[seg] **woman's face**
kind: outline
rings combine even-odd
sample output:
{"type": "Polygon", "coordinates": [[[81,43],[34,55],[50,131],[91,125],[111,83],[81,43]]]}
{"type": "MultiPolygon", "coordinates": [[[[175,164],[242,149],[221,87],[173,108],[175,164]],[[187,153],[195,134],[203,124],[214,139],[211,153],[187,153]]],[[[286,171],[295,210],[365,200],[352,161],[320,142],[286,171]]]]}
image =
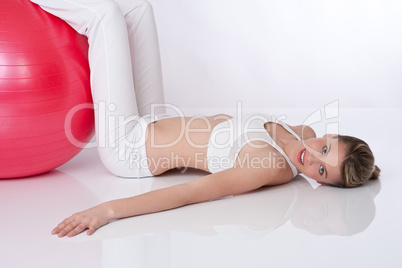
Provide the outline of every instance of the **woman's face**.
{"type": "Polygon", "coordinates": [[[299,172],[304,174],[310,178],[316,180],[318,183],[330,185],[341,184],[341,166],[345,157],[346,145],[338,140],[334,135],[326,135],[321,138],[314,138],[298,142],[290,153],[291,162],[294,164],[299,172]]]}

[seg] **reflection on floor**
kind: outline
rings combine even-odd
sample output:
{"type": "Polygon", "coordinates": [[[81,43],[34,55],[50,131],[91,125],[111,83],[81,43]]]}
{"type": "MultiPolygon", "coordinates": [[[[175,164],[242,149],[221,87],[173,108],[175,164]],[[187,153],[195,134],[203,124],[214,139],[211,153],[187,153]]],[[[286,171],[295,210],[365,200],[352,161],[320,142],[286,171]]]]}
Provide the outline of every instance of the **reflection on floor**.
{"type": "Polygon", "coordinates": [[[402,211],[401,181],[397,172],[399,153],[402,147],[394,141],[401,138],[402,128],[394,125],[383,126],[388,138],[384,139],[373,131],[380,119],[392,116],[394,122],[401,122],[402,111],[344,111],[340,132],[356,135],[368,141],[376,155],[378,164],[382,169],[381,181],[373,181],[362,187],[354,189],[342,189],[320,186],[301,176],[287,184],[258,190],[251,193],[221,199],[164,212],[116,221],[100,229],[90,238],[83,234],[70,239],[51,236],[50,231],[59,221],[73,213],[107,200],[129,196],[187,181],[202,176],[204,172],[193,170],[174,170],[161,176],[139,180],[117,178],[106,171],[100,163],[95,149],[86,149],[75,158],[57,170],[35,177],[13,180],[0,180],[0,267],[269,267],[380,267],[386,259],[386,267],[401,267],[400,250],[402,211]]]}

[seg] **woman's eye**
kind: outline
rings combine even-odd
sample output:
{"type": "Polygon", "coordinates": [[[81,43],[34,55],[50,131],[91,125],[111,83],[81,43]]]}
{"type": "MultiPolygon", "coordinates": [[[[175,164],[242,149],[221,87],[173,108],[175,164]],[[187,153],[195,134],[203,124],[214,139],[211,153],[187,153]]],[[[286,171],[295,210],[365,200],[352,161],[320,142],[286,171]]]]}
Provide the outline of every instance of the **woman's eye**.
{"type": "Polygon", "coordinates": [[[323,155],[325,155],[326,154],[328,150],[327,146],[324,147],[322,153],[323,151],[323,155]]]}
{"type": "Polygon", "coordinates": [[[321,176],[324,172],[324,167],[322,166],[320,166],[319,171],[319,172],[321,176]]]}

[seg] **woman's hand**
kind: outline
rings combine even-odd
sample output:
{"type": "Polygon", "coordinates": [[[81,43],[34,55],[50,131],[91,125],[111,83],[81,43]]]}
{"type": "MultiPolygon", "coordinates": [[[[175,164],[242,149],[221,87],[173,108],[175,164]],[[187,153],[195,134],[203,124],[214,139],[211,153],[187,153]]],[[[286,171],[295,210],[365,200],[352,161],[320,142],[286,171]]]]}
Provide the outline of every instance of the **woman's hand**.
{"type": "Polygon", "coordinates": [[[58,235],[59,237],[63,237],[67,235],[68,237],[72,237],[82,232],[88,228],[87,235],[92,235],[97,229],[106,224],[112,219],[111,215],[111,211],[108,206],[106,202],[102,204],[94,207],[84,211],[77,213],[66,219],[57,226],[52,232],[53,235],[58,235]]]}

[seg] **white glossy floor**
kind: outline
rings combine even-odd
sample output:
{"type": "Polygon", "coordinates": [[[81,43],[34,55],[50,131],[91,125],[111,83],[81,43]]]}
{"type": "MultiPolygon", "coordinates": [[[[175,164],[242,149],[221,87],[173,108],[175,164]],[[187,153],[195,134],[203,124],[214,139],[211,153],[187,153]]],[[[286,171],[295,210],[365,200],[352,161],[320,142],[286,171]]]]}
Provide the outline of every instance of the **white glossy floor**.
{"type": "MultiPolygon", "coordinates": [[[[186,181],[205,174],[194,170],[184,172],[176,170],[162,176],[141,180],[116,178],[103,168],[94,149],[85,149],[75,158],[55,171],[39,176],[24,179],[0,180],[0,267],[72,267],[76,268],[103,267],[203,267],[366,267],[402,267],[401,249],[402,233],[402,181],[399,169],[401,165],[402,110],[345,110],[340,112],[339,129],[341,133],[352,134],[363,138],[370,144],[382,171],[381,180],[357,189],[339,189],[314,185],[301,177],[286,185],[263,189],[252,193],[190,206],[166,212],[117,221],[100,229],[91,237],[82,234],[74,238],[58,238],[50,235],[50,231],[61,220],[75,212],[113,198],[128,196],[186,181]]],[[[290,124],[307,115],[296,111],[288,111],[290,124]]]]}

